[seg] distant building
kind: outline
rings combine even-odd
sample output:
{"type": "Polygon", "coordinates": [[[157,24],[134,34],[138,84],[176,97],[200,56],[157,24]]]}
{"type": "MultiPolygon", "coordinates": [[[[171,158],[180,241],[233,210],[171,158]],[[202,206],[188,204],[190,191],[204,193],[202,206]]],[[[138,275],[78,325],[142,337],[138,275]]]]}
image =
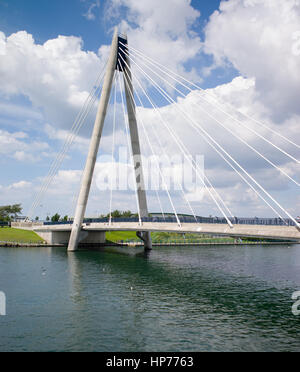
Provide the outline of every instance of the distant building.
{"type": "MultiPolygon", "coordinates": [[[[165,214],[159,213],[150,213],[150,216],[154,218],[161,218],[165,217],[166,218],[176,218],[175,214],[173,213],[163,213],[165,214]]],[[[195,217],[192,215],[179,213],[177,215],[179,219],[182,218],[182,219],[195,221],[195,217]]],[[[200,218],[199,216],[195,216],[198,218],[198,217],[200,218]]]]}
{"type": "Polygon", "coordinates": [[[12,221],[15,222],[21,222],[25,220],[26,218],[26,216],[11,216],[12,221]]]}

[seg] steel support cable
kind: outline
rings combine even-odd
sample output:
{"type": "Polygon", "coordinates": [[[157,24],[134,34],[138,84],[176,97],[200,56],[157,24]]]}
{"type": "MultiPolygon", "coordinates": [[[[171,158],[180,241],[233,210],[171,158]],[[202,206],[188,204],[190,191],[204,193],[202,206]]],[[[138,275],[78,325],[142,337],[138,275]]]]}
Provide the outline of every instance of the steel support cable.
{"type": "MultiPolygon", "coordinates": [[[[187,202],[188,207],[190,210],[197,224],[197,218],[195,212],[192,207],[185,193],[181,183],[180,182],[176,182],[179,187],[182,194],[183,199],[186,204],[187,202]]],[[[166,157],[167,155],[166,153],[156,132],[152,125],[154,136],[155,134],[156,141],[158,142],[162,155],[163,153],[166,157]]],[[[141,103],[142,107],[144,107],[144,106],[142,102],[138,93],[136,91],[136,94],[140,103],[141,103]]],[[[147,134],[147,129],[146,131],[145,125],[141,124],[143,125],[144,132],[145,132],[147,137],[149,138],[147,134]]],[[[152,149],[152,153],[155,158],[155,154],[153,154],[153,150],[152,149]]],[[[159,163],[157,165],[159,168],[159,163]]]]}
{"type": "Polygon", "coordinates": [[[44,181],[31,206],[27,215],[27,218],[30,218],[40,202],[53,179],[59,167],[63,161],[67,152],[73,143],[75,138],[83,124],[93,105],[97,96],[97,92],[98,90],[104,75],[105,67],[103,69],[97,78],[90,93],[85,102],[81,110],[77,116],[62,147],[60,151],[53,162],[47,176],[44,181]],[[96,85],[96,89],[94,88],[96,85]]]}
{"type": "MultiPolygon", "coordinates": [[[[227,163],[231,166],[231,168],[235,170],[241,177],[252,189],[280,218],[286,223],[285,221],[277,211],[264,199],[250,183],[246,180],[226,158],[214,145],[210,140],[205,137],[201,131],[199,131],[197,123],[196,124],[196,129],[195,127],[195,123],[193,126],[190,122],[190,118],[189,120],[187,120],[188,124],[192,126],[204,139],[227,163]]],[[[182,111],[177,108],[175,101],[161,88],[150,78],[148,74],[145,75],[150,79],[156,88],[166,100],[170,103],[175,103],[175,107],[180,111],[182,111]]],[[[252,176],[248,174],[248,172],[242,167],[224,150],[228,157],[233,159],[233,160],[244,172],[251,180],[252,176]]],[[[262,187],[258,184],[262,189],[264,192],[268,194],[262,187]]],[[[256,183],[257,183],[254,179],[252,180],[256,183]]],[[[272,199],[271,195],[269,197],[272,199]]],[[[294,220],[292,216],[291,218],[294,220]]],[[[201,126],[200,129],[202,129],[201,126]]],[[[275,203],[277,203],[276,200],[275,203]]]]}
{"type": "MultiPolygon", "coordinates": [[[[192,213],[193,216],[196,222],[198,222],[197,219],[196,214],[191,205],[184,191],[181,183],[177,181],[177,184],[179,187],[183,197],[183,200],[187,203],[188,207],[192,213]]],[[[160,148],[161,153],[165,155],[166,156],[168,156],[161,142],[161,141],[154,128],[152,123],[151,121],[151,126],[157,142],[160,148]]],[[[136,95],[140,103],[141,107],[145,108],[138,92],[136,90],[136,95]]],[[[147,139],[147,143],[149,140],[149,136],[148,136],[146,128],[144,124],[142,123],[143,126],[144,132],[148,138],[147,139]]],[[[154,157],[156,158],[156,157],[153,151],[152,146],[149,146],[151,150],[154,157]]],[[[160,169],[159,162],[157,163],[158,169],[159,170],[160,169]]],[[[163,216],[164,218],[164,214],[162,212],[163,216]]],[[[140,119],[141,121],[142,122],[142,119],[140,119]]]]}
{"type": "MultiPolygon", "coordinates": [[[[170,202],[176,218],[178,226],[181,227],[181,223],[176,210],[175,206],[173,202],[166,183],[165,180],[164,176],[161,171],[159,164],[156,157],[155,156],[153,148],[150,140],[144,126],[143,122],[140,117],[140,120],[149,146],[154,157],[157,163],[159,173],[161,178],[170,202]]],[[[134,106],[135,101],[133,93],[131,90],[128,82],[129,76],[125,74],[123,67],[124,66],[121,66],[125,79],[128,90],[130,93],[131,99],[130,101],[133,108],[134,106]]]]}
{"type": "MultiPolygon", "coordinates": [[[[75,209],[77,200],[79,196],[80,190],[80,186],[81,184],[84,171],[84,169],[82,169],[81,172],[81,176],[79,184],[79,187],[77,192],[75,196],[74,197],[75,202],[74,200],[73,204],[73,210],[75,209]]],[[[97,98],[100,99],[100,93],[101,91],[100,88],[98,92],[93,99],[93,102],[92,107],[94,103],[97,98]]],[[[112,97],[110,96],[108,104],[108,106],[112,104],[111,103],[112,97]]],[[[103,77],[104,79],[104,76],[103,77]]]]}
{"type": "MultiPolygon", "coordinates": [[[[207,188],[208,191],[211,195],[210,189],[206,187],[204,180],[207,182],[210,187],[222,204],[225,209],[232,218],[233,216],[233,215],[221,197],[215,189],[208,178],[205,174],[202,169],[201,170],[193,159],[193,162],[202,175],[202,179],[200,176],[201,181],[202,181],[205,188],[207,188]]],[[[186,153],[190,156],[189,152],[185,145],[178,138],[173,131],[173,135],[174,137],[174,134],[177,139],[177,141],[181,142],[181,146],[185,149],[186,153]]],[[[164,96],[164,91],[159,86],[159,93],[164,96]]],[[[150,80],[148,75],[142,70],[143,74],[147,77],[146,78],[150,80]]],[[[164,97],[170,103],[172,103],[168,98],[164,97]]],[[[158,86],[155,82],[155,86],[158,91],[157,86],[158,86]]],[[[133,64],[134,63],[136,62],[132,60],[133,64]]],[[[154,81],[151,78],[152,82],[154,81]]],[[[170,128],[167,130],[171,130],[170,128]]],[[[213,200],[215,201],[214,197],[213,200]]],[[[138,68],[140,68],[139,65],[138,68]]]]}
{"type": "MultiPolygon", "coordinates": [[[[83,167],[80,172],[80,178],[79,185],[78,189],[73,198],[72,207],[71,209],[73,214],[76,207],[76,204],[79,196],[80,190],[80,186],[81,184],[84,171],[84,167],[83,167]]],[[[81,127],[84,122],[84,121],[89,114],[96,100],[100,98],[100,91],[101,93],[100,85],[95,92],[95,95],[92,100],[91,103],[89,111],[85,114],[85,116],[81,125],[77,130],[76,133],[78,133],[81,128],[81,127]]],[[[76,134],[75,133],[74,138],[78,135],[76,134]]],[[[72,143],[70,146],[71,147],[72,143]]]]}
{"type": "MultiPolygon", "coordinates": [[[[158,62],[147,56],[143,53],[139,51],[131,46],[129,51],[132,51],[140,57],[145,59],[153,65],[159,66],[164,69],[164,73],[169,76],[175,80],[176,79],[167,73],[166,71],[178,77],[194,87],[201,91],[205,94],[210,97],[216,102],[217,102],[214,106],[216,107],[226,115],[241,125],[241,121],[236,118],[223,109],[216,98],[198,85],[188,80],[182,76],[169,69],[158,62]]],[[[229,103],[227,103],[228,106],[246,118],[252,121],[269,130],[273,133],[280,137],[291,144],[300,149],[300,145],[297,144],[273,129],[261,122],[247,114],[242,112],[229,103]]],[[[180,84],[185,87],[192,92],[193,90],[187,86],[183,83],[177,80],[177,81],[180,84]]],[[[202,97],[200,98],[204,100],[209,104],[214,105],[206,99],[202,97]]],[[[128,46],[122,43],[121,44],[128,49],[128,46]]],[[[299,163],[298,159],[294,159],[295,161],[299,163]]],[[[288,156],[290,155],[285,154],[288,156]]]]}
{"type": "Polygon", "coordinates": [[[156,196],[158,200],[159,206],[162,216],[163,220],[166,222],[165,216],[162,205],[161,200],[159,196],[158,190],[156,188],[155,192],[156,190],[156,196]]]}
{"type": "Polygon", "coordinates": [[[36,196],[35,200],[32,205],[31,210],[36,208],[36,205],[38,205],[43,194],[48,187],[51,182],[53,178],[53,174],[55,175],[57,169],[63,160],[66,152],[71,145],[75,136],[78,132],[89,111],[90,111],[89,107],[91,104],[94,94],[95,96],[98,89],[99,89],[98,84],[102,84],[98,82],[101,76],[104,72],[104,68],[96,80],[95,84],[97,87],[95,90],[93,87],[82,108],[75,120],[67,138],[66,139],[60,151],[53,162],[48,174],[43,183],[39,192],[36,196]]]}
{"type": "MultiPolygon", "coordinates": [[[[181,227],[181,223],[178,217],[178,215],[175,206],[173,202],[166,183],[164,176],[161,170],[158,162],[156,157],[155,156],[153,148],[146,131],[143,122],[140,117],[143,130],[148,144],[155,159],[157,163],[158,170],[167,194],[171,205],[173,210],[176,217],[177,222],[180,227],[181,227]]],[[[130,90],[129,86],[128,81],[126,75],[125,77],[126,83],[129,91],[130,91],[131,101],[131,103],[132,107],[135,101],[133,95],[133,94],[130,90]]],[[[125,74],[124,71],[123,69],[123,73],[125,74]]]]}
{"type": "MultiPolygon", "coordinates": [[[[161,213],[163,220],[166,221],[165,216],[165,214],[162,206],[161,199],[159,195],[159,191],[158,193],[160,182],[160,176],[158,180],[156,178],[155,181],[156,181],[154,187],[155,187],[155,191],[157,202],[158,200],[159,209],[161,213]]],[[[136,94],[137,96],[137,92],[135,92],[136,94]]],[[[150,151],[151,153],[151,149],[150,147],[150,151]]],[[[158,174],[159,176],[159,171],[158,174]]],[[[152,183],[151,184],[152,186],[152,183]]]]}
{"type": "MultiPolygon", "coordinates": [[[[159,207],[163,220],[166,221],[165,216],[165,215],[162,205],[158,190],[159,190],[160,180],[160,176],[158,180],[156,178],[155,186],[155,190],[156,198],[158,202],[159,207]]],[[[137,92],[135,92],[136,94],[137,96],[137,92]]],[[[150,147],[150,151],[151,153],[151,149],[150,147]]],[[[159,176],[159,171],[158,174],[159,176]]],[[[124,75],[124,72],[123,73],[124,75]]]]}
{"type": "MultiPolygon", "coordinates": [[[[203,171],[203,170],[200,169],[194,160],[193,161],[195,165],[202,174],[202,178],[200,178],[203,182],[203,179],[205,179],[209,185],[216,194],[219,199],[229,214],[229,215],[233,216],[231,212],[226,205],[220,196],[214,188],[209,180],[203,171]]],[[[190,156],[189,152],[187,148],[180,139],[178,139],[178,136],[175,135],[173,131],[173,137],[174,135],[176,139],[177,138],[177,141],[181,143],[182,148],[184,148],[186,153],[190,156]]],[[[172,103],[168,98],[164,97],[168,102],[172,103]]],[[[162,95],[164,94],[160,91],[158,92],[162,95]]],[[[150,102],[153,106],[153,102],[150,101],[150,102]]],[[[147,77],[150,81],[149,77],[146,76],[146,79],[147,77]]],[[[185,152],[181,150],[183,154],[185,152]]],[[[160,87],[158,88],[161,90],[162,90],[160,87]]],[[[144,90],[143,87],[142,89],[144,90]]],[[[205,187],[205,182],[204,185],[205,187]]],[[[156,88],[157,90],[157,87],[156,88]]]]}
{"type": "MultiPolygon", "coordinates": [[[[198,222],[197,219],[195,212],[192,207],[187,197],[186,196],[182,186],[179,181],[177,184],[178,185],[183,196],[183,199],[187,204],[196,222],[198,222]]],[[[166,157],[167,156],[166,152],[163,147],[161,141],[154,128],[153,127],[152,123],[151,123],[153,130],[153,132],[156,138],[157,144],[158,142],[162,155],[163,153],[166,157]]],[[[148,144],[149,142],[149,136],[148,136],[146,128],[141,118],[140,118],[144,131],[148,144]]],[[[138,92],[136,90],[136,95],[142,107],[145,108],[138,92]]],[[[157,158],[154,153],[153,148],[150,144],[149,146],[154,158],[157,159],[157,158]]],[[[160,171],[160,168],[158,160],[157,163],[158,171],[160,171]]]]}
{"type": "MultiPolygon", "coordinates": [[[[220,206],[216,200],[213,196],[211,191],[206,185],[202,178],[199,176],[198,171],[198,166],[195,162],[196,166],[191,162],[193,168],[196,173],[203,183],[204,186],[208,191],[214,201],[217,205],[223,215],[226,219],[229,225],[232,227],[232,225],[225,213],[222,213],[222,210],[220,206]]],[[[190,154],[185,153],[182,146],[177,142],[177,144],[182,152],[185,158],[190,159],[190,154]]],[[[170,134],[174,136],[173,137],[175,140],[176,138],[170,127],[169,127],[165,125],[167,128],[170,134]]],[[[194,210],[193,212],[192,212],[197,222],[197,218],[195,216],[194,210]]],[[[152,106],[155,108],[156,108],[156,106],[152,106]]],[[[188,203],[190,206],[189,202],[188,203]]],[[[151,101],[150,102],[151,104],[151,101]]],[[[178,141],[178,138],[177,139],[178,141]]]]}
{"type": "Polygon", "coordinates": [[[137,81],[142,89],[145,95],[152,106],[158,114],[163,124],[167,129],[175,141],[181,152],[184,156],[191,164],[196,174],[201,180],[202,181],[204,186],[207,190],[221,212],[226,219],[229,225],[232,226],[231,222],[228,219],[226,215],[215,198],[214,197],[211,191],[203,181],[204,178],[210,186],[211,188],[216,194],[223,204],[225,208],[229,213],[232,217],[232,214],[222,200],[216,191],[213,187],[206,175],[204,174],[203,170],[199,168],[195,161],[192,158],[189,152],[186,147],[174,132],[164,120],[161,115],[156,106],[147,94],[146,92],[137,78],[135,77],[137,81]],[[202,177],[199,175],[199,171],[201,173],[202,177]]]}
{"type": "MultiPolygon", "coordinates": [[[[69,135],[65,141],[63,146],[53,163],[49,171],[48,175],[45,179],[41,187],[39,192],[36,196],[34,201],[31,207],[30,213],[27,215],[30,217],[40,202],[44,194],[52,180],[58,168],[64,159],[66,153],[68,149],[71,145],[73,141],[73,138],[79,130],[89,111],[88,107],[91,101],[92,97],[92,91],[89,96],[86,100],[84,105],[82,109],[78,115],[69,134],[69,135]]],[[[98,88],[93,92],[93,96],[95,94],[98,88]]]]}
{"type": "Polygon", "coordinates": [[[44,183],[40,191],[40,200],[45,191],[48,187],[55,175],[57,170],[63,161],[74,140],[82,126],[94,103],[97,97],[103,77],[104,73],[104,69],[103,69],[96,81],[94,85],[96,88],[93,88],[85,102],[83,107],[76,119],[69,133],[69,135],[66,139],[63,146],[52,165],[48,175],[44,182],[44,183]]]}
{"type": "MultiPolygon", "coordinates": [[[[192,166],[197,175],[201,180],[205,179],[209,183],[211,188],[213,189],[213,187],[208,179],[204,173],[202,169],[201,170],[191,157],[188,151],[182,141],[178,138],[174,132],[165,121],[156,106],[148,95],[137,77],[135,75],[135,78],[142,90],[145,95],[157,114],[159,115],[160,119],[163,124],[167,129],[175,141],[181,152],[188,161],[192,166]],[[202,177],[198,174],[201,173],[202,177]]],[[[230,227],[233,227],[231,222],[226,215],[218,202],[215,198],[210,189],[204,182],[204,186],[213,200],[230,227]]],[[[219,197],[218,193],[214,190],[219,197]]],[[[229,215],[232,215],[230,211],[229,215]]],[[[123,60],[126,63],[122,57],[120,56],[123,60]]],[[[226,207],[227,211],[229,209],[226,207]]]]}
{"type": "MultiPolygon", "coordinates": [[[[114,80],[114,100],[113,119],[113,128],[112,147],[112,157],[111,155],[112,168],[116,167],[115,166],[115,161],[114,157],[115,149],[115,137],[116,117],[116,97],[117,99],[116,90],[116,73],[115,71],[114,80]]],[[[111,175],[110,184],[110,197],[109,222],[109,226],[111,225],[112,219],[112,209],[113,189],[113,175],[111,175]]],[[[116,170],[115,168],[114,171],[116,170]]]]}
{"type": "MultiPolygon", "coordinates": [[[[300,225],[291,214],[282,207],[264,188],[245,170],[227,151],[216,141],[198,124],[194,120],[192,117],[184,112],[176,106],[176,102],[165,92],[164,95],[169,97],[170,103],[175,103],[175,107],[186,117],[188,123],[191,125],[190,122],[194,123],[193,127],[206,141],[211,146],[219,153],[212,143],[207,140],[207,137],[219,147],[224,154],[230,159],[256,184],[274,203],[293,221],[299,230],[300,225]],[[202,135],[203,132],[207,136],[206,137],[202,135]]],[[[150,76],[146,73],[137,65],[154,85],[157,85],[150,76]]],[[[276,213],[284,222],[284,219],[276,212],[276,213]]],[[[160,88],[162,91],[164,89],[160,88]]],[[[223,157],[224,161],[226,159],[223,157]]],[[[261,198],[260,194],[259,195],[261,198]]]]}
{"type": "MultiPolygon", "coordinates": [[[[240,175],[240,176],[250,187],[277,215],[286,223],[279,213],[267,202],[249,182],[224,156],[207,138],[203,136],[203,135],[196,127],[196,130],[215,151],[229,164],[232,169],[236,171],[236,173],[240,175]]],[[[157,85],[154,81],[155,84],[154,84],[156,88],[165,99],[170,103],[175,103],[174,99],[173,102],[168,98],[160,86],[158,90],[157,85]]],[[[191,125],[189,122],[188,120],[189,125],[191,125]]],[[[193,126],[192,127],[195,129],[193,126]]]]}
{"type": "MultiPolygon", "coordinates": [[[[216,122],[240,141],[243,143],[257,154],[263,159],[271,165],[277,170],[285,176],[299,187],[300,187],[300,184],[292,177],[288,175],[285,171],[280,168],[265,156],[246,141],[220,121],[213,116],[206,110],[196,103],[192,101],[192,104],[196,106],[197,108],[201,110],[208,116],[213,120],[216,122]]],[[[154,71],[151,69],[152,72],[168,85],[182,96],[182,97],[187,98],[187,96],[178,89],[159,74],[154,71]]],[[[144,62],[143,65],[150,69],[144,62]]]]}
{"type": "Polygon", "coordinates": [[[135,195],[139,220],[139,224],[141,227],[142,223],[140,208],[138,198],[138,191],[136,186],[136,182],[134,164],[132,149],[130,143],[129,132],[129,128],[128,117],[126,114],[125,103],[125,99],[123,96],[123,91],[121,82],[120,71],[118,75],[120,93],[121,97],[122,107],[124,119],[125,128],[127,144],[128,149],[131,161],[132,172],[133,178],[133,185],[135,185],[135,195]]]}
{"type": "MultiPolygon", "coordinates": [[[[34,211],[36,207],[40,202],[44,195],[43,195],[47,190],[53,179],[54,178],[59,167],[63,161],[65,157],[67,152],[73,143],[74,139],[75,138],[83,123],[90,111],[90,109],[88,109],[84,115],[83,120],[80,121],[78,127],[77,126],[76,131],[71,134],[71,136],[67,137],[67,139],[64,144],[65,145],[63,150],[61,150],[53,164],[53,165],[47,177],[44,182],[39,194],[38,195],[35,204],[35,206],[33,206],[33,211],[34,211]]],[[[93,100],[92,103],[93,104],[95,100],[93,100]]]]}

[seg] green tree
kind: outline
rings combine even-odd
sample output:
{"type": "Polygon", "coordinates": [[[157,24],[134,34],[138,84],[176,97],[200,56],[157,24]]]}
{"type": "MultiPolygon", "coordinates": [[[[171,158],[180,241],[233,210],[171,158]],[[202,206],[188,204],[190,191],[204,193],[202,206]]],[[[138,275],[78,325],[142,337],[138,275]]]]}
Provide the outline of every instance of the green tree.
{"type": "Polygon", "coordinates": [[[68,215],[65,215],[62,220],[63,221],[68,221],[68,215]]]}
{"type": "MultiPolygon", "coordinates": [[[[120,210],[116,210],[112,212],[111,215],[113,218],[120,218],[122,216],[122,212],[118,211],[120,210]]],[[[108,216],[109,218],[109,215],[108,216]]]]}
{"type": "Polygon", "coordinates": [[[132,212],[130,210],[122,212],[122,217],[129,218],[132,216],[132,212]]]}
{"type": "Polygon", "coordinates": [[[54,222],[58,222],[60,219],[60,215],[57,213],[51,217],[51,221],[54,222]]]}
{"type": "Polygon", "coordinates": [[[12,205],[0,206],[0,220],[5,221],[10,221],[12,216],[13,217],[17,218],[16,217],[22,210],[21,204],[16,204],[12,205]]]}
{"type": "Polygon", "coordinates": [[[48,215],[46,218],[46,221],[50,221],[50,217],[48,215]]]}

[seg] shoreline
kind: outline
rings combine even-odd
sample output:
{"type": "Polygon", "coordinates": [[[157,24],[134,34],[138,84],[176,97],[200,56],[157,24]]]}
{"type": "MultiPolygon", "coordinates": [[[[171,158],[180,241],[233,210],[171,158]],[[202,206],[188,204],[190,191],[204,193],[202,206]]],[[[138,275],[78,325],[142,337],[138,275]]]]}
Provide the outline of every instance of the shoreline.
{"type": "MultiPolygon", "coordinates": [[[[288,242],[282,241],[284,242],[231,242],[225,243],[227,242],[195,243],[153,243],[152,245],[153,247],[166,246],[209,246],[207,245],[214,246],[234,245],[238,246],[255,245],[295,245],[300,244],[300,242],[288,242]]],[[[28,248],[38,248],[45,247],[43,248],[58,247],[67,248],[67,244],[58,244],[36,243],[31,243],[9,242],[0,242],[0,248],[22,248],[20,247],[28,248]]],[[[91,249],[107,247],[125,247],[138,248],[143,247],[143,243],[131,244],[125,243],[121,244],[113,243],[106,243],[104,244],[93,244],[82,245],[78,247],[81,249],[86,249],[91,248],[91,249]]]]}

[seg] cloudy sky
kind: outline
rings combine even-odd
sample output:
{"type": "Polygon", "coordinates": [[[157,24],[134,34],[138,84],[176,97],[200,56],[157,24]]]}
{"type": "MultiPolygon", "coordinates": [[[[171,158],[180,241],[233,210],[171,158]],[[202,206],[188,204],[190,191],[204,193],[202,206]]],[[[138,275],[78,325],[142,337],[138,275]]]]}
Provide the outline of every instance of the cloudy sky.
{"type": "MultiPolygon", "coordinates": [[[[136,79],[134,83],[144,107],[138,107],[139,129],[144,154],[147,159],[152,154],[140,121],[149,133],[155,154],[161,156],[162,148],[169,156],[178,155],[178,147],[162,123],[167,122],[193,157],[200,156],[204,161],[205,174],[212,184],[205,190],[186,190],[186,196],[195,212],[200,215],[221,215],[210,195],[215,189],[234,216],[276,216],[275,210],[286,217],[283,208],[294,217],[300,214],[299,178],[300,140],[299,128],[300,122],[300,0],[294,0],[79,0],[63,1],[59,0],[0,0],[0,204],[22,203],[26,214],[61,148],[97,77],[106,63],[114,27],[119,25],[119,31],[127,33],[130,46],[197,85],[190,91],[177,84],[164,74],[165,81],[158,79],[154,69],[136,54],[136,65],[132,62],[133,72],[158,108],[154,110],[136,79]],[[220,155],[220,147],[229,153],[253,179],[247,184],[220,155]],[[176,104],[162,98],[137,66],[142,67],[167,93],[176,104]],[[207,135],[214,139],[213,145],[207,141],[207,135]],[[271,208],[259,197],[259,193],[270,204],[271,208]],[[257,184],[266,190],[268,197],[257,184]]],[[[38,201],[34,215],[42,218],[55,213],[73,215],[74,205],[86,156],[96,108],[96,101],[90,114],[43,198],[38,201]]],[[[108,111],[87,212],[88,217],[109,212],[109,191],[99,190],[99,176],[111,168],[110,157],[113,138],[113,104],[108,111]]],[[[118,150],[126,148],[126,135],[119,93],[116,108],[115,155],[125,171],[128,167],[117,156],[118,150]]],[[[136,210],[135,193],[131,190],[113,192],[113,208],[136,210]]],[[[178,212],[190,213],[190,209],[179,191],[171,191],[178,212]]],[[[148,191],[149,209],[153,212],[161,210],[155,192],[148,191]]],[[[164,212],[173,211],[165,191],[159,192],[164,212]]]]}

